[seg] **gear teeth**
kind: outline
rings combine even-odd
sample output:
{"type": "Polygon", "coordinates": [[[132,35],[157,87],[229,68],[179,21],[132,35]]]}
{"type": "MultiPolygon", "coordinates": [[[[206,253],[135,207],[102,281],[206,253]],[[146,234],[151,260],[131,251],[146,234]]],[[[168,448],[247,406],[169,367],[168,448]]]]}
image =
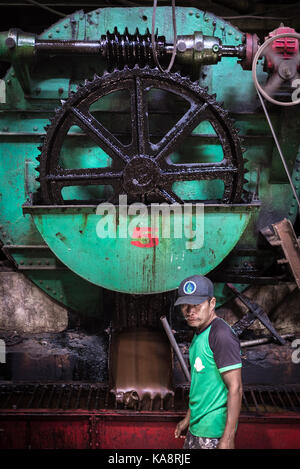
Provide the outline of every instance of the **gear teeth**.
{"type": "Polygon", "coordinates": [[[45,131],[47,132],[50,126],[48,123],[44,128],[45,131]]]}
{"type": "Polygon", "coordinates": [[[42,145],[41,145],[36,148],[41,152],[43,147],[42,145]]]}
{"type": "MultiPolygon", "coordinates": [[[[36,159],[39,163],[41,160],[41,159],[40,155],[36,157],[36,159]]],[[[40,170],[35,169],[38,171],[40,170]]]]}

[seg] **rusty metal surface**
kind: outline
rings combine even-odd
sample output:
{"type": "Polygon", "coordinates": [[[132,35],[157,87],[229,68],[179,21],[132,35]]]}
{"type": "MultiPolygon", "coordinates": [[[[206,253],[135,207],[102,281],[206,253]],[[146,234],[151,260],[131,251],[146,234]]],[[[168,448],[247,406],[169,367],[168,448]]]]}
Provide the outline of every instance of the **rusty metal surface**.
{"type": "MultiPolygon", "coordinates": [[[[167,395],[165,399],[155,399],[150,409],[150,399],[145,398],[131,406],[117,400],[114,394],[106,384],[100,383],[75,382],[55,383],[20,383],[2,382],[0,386],[0,414],[7,412],[5,411],[23,410],[33,411],[37,410],[74,411],[119,411],[127,410],[134,415],[137,411],[168,414],[186,411],[188,402],[189,386],[179,386],[174,389],[174,396],[167,395]]],[[[247,415],[254,414],[258,415],[283,413],[290,412],[300,414],[300,385],[296,384],[271,386],[267,385],[246,385],[243,389],[242,414],[247,415]]]]}
{"type": "MultiPolygon", "coordinates": [[[[114,408],[114,402],[107,386],[99,383],[66,383],[62,384],[52,383],[45,384],[33,383],[25,385],[21,383],[15,384],[6,382],[0,385],[0,449],[7,449],[139,449],[182,449],[183,440],[173,438],[175,427],[185,414],[189,388],[184,386],[175,390],[174,407],[167,409],[139,410],[120,408],[114,408]]],[[[300,385],[291,385],[287,386],[244,386],[243,405],[236,437],[236,448],[299,448],[300,422],[300,385]]]]}
{"type": "Polygon", "coordinates": [[[291,221],[285,218],[279,222],[272,225],[273,230],[268,227],[264,228],[261,232],[272,246],[281,248],[284,254],[284,258],[277,260],[278,264],[287,264],[289,267],[293,275],[298,287],[300,288],[300,249],[299,242],[297,238],[291,221]]]}

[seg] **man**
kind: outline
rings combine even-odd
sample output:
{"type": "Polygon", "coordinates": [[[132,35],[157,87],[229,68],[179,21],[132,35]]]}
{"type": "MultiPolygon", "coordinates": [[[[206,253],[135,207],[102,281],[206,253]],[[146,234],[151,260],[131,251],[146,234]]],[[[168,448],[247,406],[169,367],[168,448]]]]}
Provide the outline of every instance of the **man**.
{"type": "Polygon", "coordinates": [[[234,449],[234,441],[242,399],[241,362],[240,345],[237,337],[229,325],[222,319],[217,316],[215,310],[216,301],[212,282],[208,278],[198,275],[194,275],[182,281],[178,290],[178,298],[174,305],[181,305],[182,312],[189,326],[195,328],[195,333],[190,347],[189,354],[191,369],[191,383],[189,399],[189,409],[184,419],[178,423],[175,432],[175,438],[181,437],[182,432],[188,428],[184,448],[189,449],[234,449]]]}

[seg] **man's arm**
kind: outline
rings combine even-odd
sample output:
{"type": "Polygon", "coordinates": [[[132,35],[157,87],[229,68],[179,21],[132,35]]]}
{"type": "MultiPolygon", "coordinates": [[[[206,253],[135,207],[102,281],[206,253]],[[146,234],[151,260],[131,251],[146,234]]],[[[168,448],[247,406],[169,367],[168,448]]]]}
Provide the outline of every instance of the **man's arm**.
{"type": "Polygon", "coordinates": [[[183,438],[186,436],[181,435],[182,431],[183,431],[188,427],[190,420],[190,408],[189,408],[184,419],[179,422],[176,427],[174,435],[175,435],[175,438],[181,437],[179,438],[183,438]]]}
{"type": "Polygon", "coordinates": [[[219,442],[218,449],[234,449],[234,443],[236,427],[239,417],[242,399],[242,389],[241,368],[238,368],[222,373],[222,377],[225,384],[228,389],[227,402],[227,418],[225,427],[224,432],[219,442]]]}

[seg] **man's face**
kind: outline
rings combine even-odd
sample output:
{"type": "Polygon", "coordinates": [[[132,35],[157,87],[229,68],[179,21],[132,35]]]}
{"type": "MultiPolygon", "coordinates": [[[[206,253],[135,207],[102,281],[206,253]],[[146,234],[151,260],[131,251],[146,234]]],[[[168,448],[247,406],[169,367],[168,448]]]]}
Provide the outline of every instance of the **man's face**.
{"type": "Polygon", "coordinates": [[[181,305],[181,310],[189,326],[201,329],[205,328],[210,322],[213,318],[215,314],[214,308],[215,306],[215,298],[210,299],[212,300],[207,300],[200,304],[194,305],[189,304],[185,304],[181,305]]]}

